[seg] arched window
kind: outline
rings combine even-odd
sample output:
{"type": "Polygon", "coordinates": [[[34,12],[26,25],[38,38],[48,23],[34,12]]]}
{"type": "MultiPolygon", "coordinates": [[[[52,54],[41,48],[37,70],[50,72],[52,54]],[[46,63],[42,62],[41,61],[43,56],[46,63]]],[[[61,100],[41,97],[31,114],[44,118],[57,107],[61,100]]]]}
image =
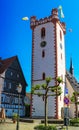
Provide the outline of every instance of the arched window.
{"type": "Polygon", "coordinates": [[[62,50],[62,43],[60,43],[60,47],[62,50]]]}
{"type": "Polygon", "coordinates": [[[45,79],[45,73],[43,71],[42,78],[44,81],[45,79]]]}
{"type": "Polygon", "coordinates": [[[43,49],[42,54],[43,59],[45,56],[45,51],[43,49]]]}
{"type": "Polygon", "coordinates": [[[62,33],[60,29],[60,40],[62,40],[62,33]]]}
{"type": "Polygon", "coordinates": [[[41,30],[41,37],[44,37],[45,35],[45,30],[44,26],[41,30]]]}

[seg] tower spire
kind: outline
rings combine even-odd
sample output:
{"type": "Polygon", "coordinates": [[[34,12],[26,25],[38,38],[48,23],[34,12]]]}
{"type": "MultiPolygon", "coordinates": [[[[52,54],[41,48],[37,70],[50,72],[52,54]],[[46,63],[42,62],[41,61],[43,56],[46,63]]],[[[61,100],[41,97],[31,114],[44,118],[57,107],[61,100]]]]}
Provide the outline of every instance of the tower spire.
{"type": "Polygon", "coordinates": [[[70,60],[70,68],[69,72],[73,75],[74,74],[74,70],[72,62],[72,57],[70,60]]]}

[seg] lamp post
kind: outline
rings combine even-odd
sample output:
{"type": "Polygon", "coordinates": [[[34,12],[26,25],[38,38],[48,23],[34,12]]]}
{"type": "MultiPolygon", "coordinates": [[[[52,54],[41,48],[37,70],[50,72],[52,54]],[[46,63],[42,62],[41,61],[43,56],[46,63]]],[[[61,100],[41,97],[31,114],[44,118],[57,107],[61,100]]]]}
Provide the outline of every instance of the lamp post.
{"type": "Polygon", "coordinates": [[[19,121],[20,113],[19,115],[20,109],[20,94],[22,90],[22,85],[20,83],[17,88],[18,94],[18,110],[17,119],[17,123],[16,130],[19,130],[19,121]]]}

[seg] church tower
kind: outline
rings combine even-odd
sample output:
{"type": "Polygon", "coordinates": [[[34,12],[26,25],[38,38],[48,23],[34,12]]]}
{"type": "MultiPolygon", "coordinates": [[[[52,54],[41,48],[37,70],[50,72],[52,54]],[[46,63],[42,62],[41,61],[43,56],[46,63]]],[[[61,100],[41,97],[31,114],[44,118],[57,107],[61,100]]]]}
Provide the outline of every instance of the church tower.
{"type": "MultiPolygon", "coordinates": [[[[50,76],[51,77],[56,79],[56,77],[60,76],[62,77],[64,82],[65,82],[65,49],[64,40],[64,36],[66,32],[65,28],[65,24],[64,22],[60,22],[58,15],[58,9],[54,8],[56,9],[53,9],[50,16],[42,19],[37,20],[35,16],[32,16],[30,20],[30,24],[32,31],[32,86],[36,84],[41,84],[45,82],[45,78],[50,76]]],[[[62,90],[63,93],[59,97],[53,96],[55,97],[49,97],[48,100],[48,117],[59,118],[61,118],[61,110],[63,107],[63,103],[64,93],[65,83],[61,84],[62,90]]],[[[42,97],[38,97],[37,95],[32,95],[31,110],[31,116],[34,117],[44,117],[44,101],[42,97]]],[[[56,85],[56,80],[52,80],[50,84],[51,86],[56,85]]]]}

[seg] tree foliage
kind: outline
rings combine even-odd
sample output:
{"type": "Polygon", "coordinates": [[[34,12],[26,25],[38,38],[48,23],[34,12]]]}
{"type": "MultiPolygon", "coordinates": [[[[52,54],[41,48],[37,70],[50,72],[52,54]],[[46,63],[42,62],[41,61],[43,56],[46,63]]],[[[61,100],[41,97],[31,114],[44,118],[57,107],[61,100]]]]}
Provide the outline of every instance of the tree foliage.
{"type": "Polygon", "coordinates": [[[56,78],[52,79],[51,77],[47,77],[45,80],[45,83],[41,84],[37,84],[32,87],[31,92],[31,93],[35,95],[42,96],[45,102],[45,127],[47,124],[47,98],[50,96],[57,96],[61,95],[62,91],[61,86],[60,88],[60,83],[63,83],[62,79],[60,78],[62,77],[58,77],[55,79],[56,78]],[[56,84],[55,86],[50,86],[49,83],[53,80],[55,80],[56,84]]]}
{"type": "Polygon", "coordinates": [[[78,104],[79,104],[79,102],[77,98],[78,96],[79,98],[79,92],[73,92],[71,99],[71,102],[78,104]]]}
{"type": "MultiPolygon", "coordinates": [[[[60,83],[63,83],[62,79],[59,76],[56,80],[57,81],[57,85],[54,86],[48,86],[52,79],[51,77],[48,77],[45,79],[45,83],[42,84],[36,84],[36,85],[32,86],[31,93],[39,96],[40,95],[40,96],[43,96],[45,93],[43,93],[42,91],[41,92],[39,92],[35,90],[44,90],[48,92],[49,91],[49,92],[53,92],[54,94],[50,95],[50,96],[55,96],[55,93],[57,93],[58,96],[61,95],[62,91],[61,87],[59,86],[60,85],[60,83]]],[[[49,96],[49,95],[48,96],[49,96]]]]}
{"type": "Polygon", "coordinates": [[[79,103],[78,96],[79,98],[79,92],[73,92],[71,99],[71,102],[75,104],[76,112],[76,118],[78,118],[78,106],[77,106],[79,103]]]}

